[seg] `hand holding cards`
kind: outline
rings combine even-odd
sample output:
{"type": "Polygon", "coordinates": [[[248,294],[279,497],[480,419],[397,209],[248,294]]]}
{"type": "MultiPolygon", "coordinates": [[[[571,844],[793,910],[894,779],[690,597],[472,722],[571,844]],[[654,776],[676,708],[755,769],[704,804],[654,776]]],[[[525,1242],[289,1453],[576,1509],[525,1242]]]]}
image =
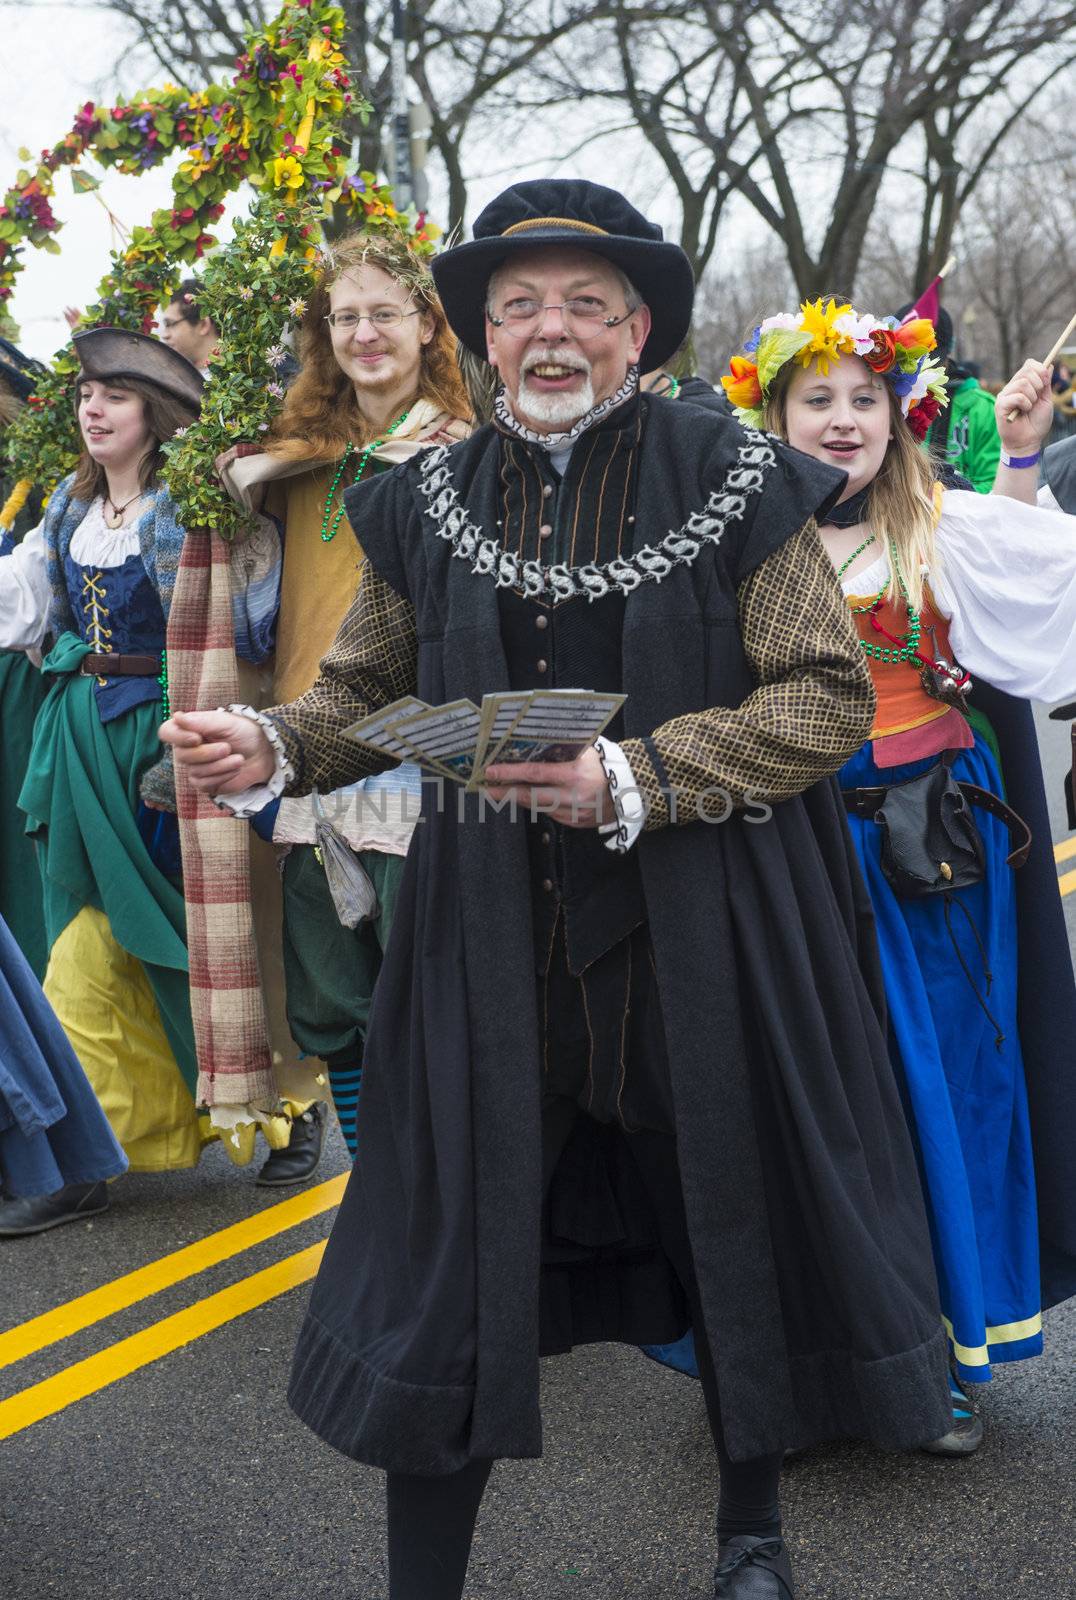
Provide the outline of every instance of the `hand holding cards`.
{"type": "Polygon", "coordinates": [[[480,707],[465,699],[434,708],[411,696],[393,703],[345,730],[348,736],[397,760],[415,762],[428,771],[474,788],[480,787],[489,765],[573,761],[592,744],[624,703],[624,695],[560,689],[485,694],[480,707]]]}

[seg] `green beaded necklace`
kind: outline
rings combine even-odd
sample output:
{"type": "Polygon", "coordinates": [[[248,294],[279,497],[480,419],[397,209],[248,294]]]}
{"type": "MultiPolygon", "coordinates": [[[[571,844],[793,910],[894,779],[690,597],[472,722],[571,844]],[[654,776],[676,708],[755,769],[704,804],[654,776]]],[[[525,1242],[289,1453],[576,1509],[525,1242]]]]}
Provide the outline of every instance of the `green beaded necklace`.
{"type": "MultiPolygon", "coordinates": [[[[908,612],[908,631],[903,637],[885,636],[892,639],[892,644],[888,646],[865,640],[859,642],[867,655],[881,663],[894,664],[918,660],[918,650],[921,633],[921,613],[911,606],[906,585],[900,567],[895,541],[891,540],[890,545],[893,569],[908,612]]],[[[875,627],[884,632],[875,619],[885,597],[887,585],[883,585],[874,599],[864,605],[851,607],[853,614],[870,613],[875,627]]],[[[875,541],[875,535],[871,534],[847,559],[837,571],[838,581],[859,555],[875,541]]]]}
{"type": "MultiPolygon", "coordinates": [[[[330,523],[331,508],[348,463],[355,451],[354,445],[350,441],[346,447],[338,469],[330,488],[326,499],[321,530],[322,542],[331,542],[337,532],[344,510],[343,498],[330,523]]],[[[361,478],[371,454],[399,429],[406,421],[410,413],[409,407],[391,425],[382,437],[371,442],[362,452],[352,481],[356,482],[361,478]]]]}

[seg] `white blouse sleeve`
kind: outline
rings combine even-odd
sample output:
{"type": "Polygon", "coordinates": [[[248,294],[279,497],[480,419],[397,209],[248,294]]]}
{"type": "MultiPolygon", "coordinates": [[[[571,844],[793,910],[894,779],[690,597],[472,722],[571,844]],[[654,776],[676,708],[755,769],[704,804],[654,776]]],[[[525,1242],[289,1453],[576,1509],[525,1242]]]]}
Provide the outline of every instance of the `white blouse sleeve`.
{"type": "Polygon", "coordinates": [[[932,591],[942,612],[950,619],[950,641],[957,659],[971,674],[1016,697],[1055,702],[1076,695],[1076,516],[1001,497],[962,491],[946,491],[937,532],[939,565],[931,575],[932,591]]]}
{"type": "Polygon", "coordinates": [[[0,648],[25,650],[38,647],[46,634],[51,597],[42,524],[28,533],[10,554],[0,559],[0,648]]]}

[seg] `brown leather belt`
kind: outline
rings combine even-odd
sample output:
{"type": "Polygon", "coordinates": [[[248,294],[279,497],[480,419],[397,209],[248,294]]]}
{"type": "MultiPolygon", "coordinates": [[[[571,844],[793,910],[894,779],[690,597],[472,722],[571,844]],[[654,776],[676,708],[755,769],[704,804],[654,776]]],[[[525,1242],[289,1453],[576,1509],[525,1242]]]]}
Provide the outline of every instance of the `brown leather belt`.
{"type": "Polygon", "coordinates": [[[87,654],[80,663],[81,675],[101,677],[122,676],[134,676],[157,677],[161,670],[161,658],[159,654],[87,654]]]}
{"type": "MultiPolygon", "coordinates": [[[[1031,830],[1025,820],[994,793],[967,782],[959,781],[958,786],[968,802],[981,807],[999,818],[1009,830],[1014,847],[1007,858],[1007,865],[1015,870],[1025,864],[1032,842],[1031,830]]],[[[867,820],[872,820],[885,801],[889,791],[887,787],[867,787],[840,791],[848,812],[867,820]]]]}

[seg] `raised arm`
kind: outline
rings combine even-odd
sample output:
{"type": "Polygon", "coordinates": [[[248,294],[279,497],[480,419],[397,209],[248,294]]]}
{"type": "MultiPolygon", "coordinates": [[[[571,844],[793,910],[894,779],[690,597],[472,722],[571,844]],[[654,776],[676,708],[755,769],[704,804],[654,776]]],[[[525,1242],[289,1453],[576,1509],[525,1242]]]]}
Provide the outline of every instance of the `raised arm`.
{"type": "Polygon", "coordinates": [[[648,808],[645,830],[692,822],[702,815],[722,816],[728,808],[722,790],[738,805],[786,800],[837,771],[871,734],[875,703],[869,672],[830,561],[812,520],[763,562],[741,584],[738,596],[741,633],[759,684],[737,708],[715,707],[678,717],[641,738],[626,738],[622,747],[648,808]]]}

